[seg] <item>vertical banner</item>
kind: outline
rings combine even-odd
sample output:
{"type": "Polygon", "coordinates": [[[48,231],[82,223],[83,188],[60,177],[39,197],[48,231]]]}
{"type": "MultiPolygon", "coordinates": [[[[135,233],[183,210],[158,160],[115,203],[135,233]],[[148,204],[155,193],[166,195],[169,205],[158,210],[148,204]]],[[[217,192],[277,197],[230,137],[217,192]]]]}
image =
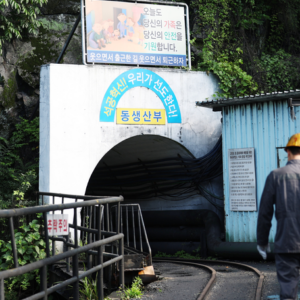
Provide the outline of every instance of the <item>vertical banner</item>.
{"type": "Polygon", "coordinates": [[[185,14],[185,6],[159,5],[148,3],[85,0],[85,18],[86,28],[87,62],[92,63],[138,64],[143,65],[174,66],[186,66],[187,48],[185,14]]]}

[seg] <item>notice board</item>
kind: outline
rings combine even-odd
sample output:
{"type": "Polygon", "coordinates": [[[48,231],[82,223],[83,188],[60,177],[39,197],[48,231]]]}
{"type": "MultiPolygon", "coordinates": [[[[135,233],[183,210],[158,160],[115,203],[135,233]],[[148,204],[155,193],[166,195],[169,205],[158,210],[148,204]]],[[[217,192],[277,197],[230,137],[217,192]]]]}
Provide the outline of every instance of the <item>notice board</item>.
{"type": "Polygon", "coordinates": [[[187,46],[189,42],[189,32],[187,18],[188,10],[186,4],[176,3],[170,3],[161,5],[154,3],[144,2],[140,3],[125,1],[116,1],[84,0],[84,12],[85,28],[83,36],[83,44],[87,46],[84,51],[86,55],[86,62],[91,63],[144,65],[155,66],[179,66],[183,67],[187,65],[187,46]]]}
{"type": "Polygon", "coordinates": [[[230,210],[233,211],[257,211],[256,190],[255,160],[254,148],[242,148],[238,149],[228,149],[229,177],[229,188],[230,210]]]}

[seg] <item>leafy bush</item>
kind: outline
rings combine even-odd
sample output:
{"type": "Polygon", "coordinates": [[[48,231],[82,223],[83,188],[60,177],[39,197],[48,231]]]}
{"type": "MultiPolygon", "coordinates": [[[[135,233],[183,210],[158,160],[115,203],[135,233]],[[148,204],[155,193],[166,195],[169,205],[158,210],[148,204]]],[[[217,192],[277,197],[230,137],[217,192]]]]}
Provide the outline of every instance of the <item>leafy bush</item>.
{"type": "MultiPolygon", "coordinates": [[[[37,118],[31,121],[22,118],[20,123],[16,125],[16,129],[9,140],[0,137],[0,209],[19,208],[35,205],[35,201],[28,201],[28,195],[37,182],[37,177],[36,173],[37,167],[39,131],[39,119],[37,118]]],[[[45,243],[41,237],[40,233],[41,226],[37,219],[30,221],[31,215],[26,219],[21,217],[14,218],[15,226],[19,230],[15,230],[15,236],[18,253],[18,262],[20,266],[27,264],[40,259],[45,258],[45,243]]],[[[35,289],[35,285],[39,282],[38,269],[33,272],[5,280],[5,290],[7,299],[17,299],[29,289],[29,287],[35,289]]],[[[8,219],[0,219],[1,238],[0,243],[0,271],[14,268],[11,243],[8,228],[8,219]]]]}
{"type": "Polygon", "coordinates": [[[271,86],[276,87],[278,91],[290,90],[295,88],[298,84],[299,80],[299,71],[300,59],[292,57],[292,56],[281,49],[271,54],[263,53],[261,57],[261,61],[259,63],[261,68],[265,73],[264,80],[267,86],[271,86]]]}
{"type": "MultiPolygon", "coordinates": [[[[42,259],[46,257],[45,247],[45,243],[40,234],[41,226],[36,218],[27,225],[24,223],[19,228],[19,230],[15,230],[15,237],[18,255],[18,262],[20,266],[42,259]]],[[[39,270],[34,271],[26,274],[11,278],[5,280],[5,285],[6,293],[12,293],[16,292],[20,295],[22,292],[27,290],[30,285],[34,286],[34,282],[40,283],[39,270]]],[[[0,261],[0,271],[14,268],[11,241],[7,242],[0,240],[0,250],[1,254],[0,261]]]]}
{"type": "Polygon", "coordinates": [[[7,140],[0,136],[0,209],[15,207],[13,202],[14,198],[14,191],[21,191],[21,193],[30,192],[30,188],[37,183],[37,176],[36,176],[38,164],[37,162],[38,158],[39,125],[39,118],[35,118],[34,120],[30,121],[22,119],[20,123],[16,125],[16,129],[9,140],[7,140]]]}
{"type": "Polygon", "coordinates": [[[0,2],[0,24],[1,22],[0,31],[0,55],[2,52],[2,46],[5,41],[9,41],[14,38],[21,38],[25,34],[37,34],[38,28],[42,25],[41,21],[37,20],[37,15],[40,14],[40,8],[43,4],[47,3],[47,0],[29,0],[25,1],[11,0],[4,0],[0,2]]]}
{"type": "Polygon", "coordinates": [[[191,42],[193,54],[193,69],[211,72],[218,76],[220,80],[219,90],[217,96],[226,98],[281,90],[297,89],[300,85],[300,79],[299,75],[300,65],[299,55],[300,51],[299,32],[300,0],[276,0],[270,1],[264,0],[258,1],[212,0],[208,1],[200,0],[190,0],[190,20],[192,20],[191,42]]]}

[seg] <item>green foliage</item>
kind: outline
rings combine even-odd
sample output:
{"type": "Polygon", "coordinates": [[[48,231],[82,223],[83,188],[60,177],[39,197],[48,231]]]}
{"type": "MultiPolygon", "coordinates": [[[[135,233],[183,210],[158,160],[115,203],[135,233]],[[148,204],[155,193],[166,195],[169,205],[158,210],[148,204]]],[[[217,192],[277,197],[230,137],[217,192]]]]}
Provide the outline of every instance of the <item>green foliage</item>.
{"type": "Polygon", "coordinates": [[[203,0],[191,0],[190,5],[192,14],[191,18],[194,22],[191,44],[199,50],[193,57],[193,69],[216,73],[220,80],[220,89],[216,94],[220,97],[232,97],[258,93],[299,88],[300,82],[299,74],[300,64],[299,58],[300,51],[299,38],[300,0],[245,1],[235,0],[212,0],[208,2],[203,0]]]}
{"type": "Polygon", "coordinates": [[[33,143],[38,143],[39,141],[39,119],[38,117],[30,121],[22,118],[20,123],[16,124],[16,129],[13,134],[13,138],[17,141],[21,143],[28,143],[26,144],[33,143]]]}
{"type": "Polygon", "coordinates": [[[0,96],[0,104],[6,109],[13,107],[15,103],[16,93],[17,91],[16,72],[12,72],[6,83],[4,83],[3,91],[0,96]]]}
{"type": "Polygon", "coordinates": [[[64,23],[60,23],[53,20],[50,20],[52,21],[45,19],[47,18],[42,18],[38,20],[43,24],[43,28],[47,29],[48,30],[53,30],[59,32],[63,30],[64,28],[64,23]]]}
{"type": "MultiPolygon", "coordinates": [[[[20,266],[42,259],[46,257],[45,247],[45,243],[40,234],[40,226],[39,222],[36,218],[27,225],[24,222],[19,228],[19,230],[15,230],[15,237],[18,255],[18,262],[20,266]]],[[[38,283],[40,282],[39,275],[39,270],[35,270],[35,271],[22,275],[5,280],[6,293],[11,294],[9,293],[15,294],[16,290],[19,294],[22,291],[26,291],[33,282],[34,281],[38,283]]],[[[0,240],[0,251],[1,255],[0,260],[0,271],[14,268],[13,262],[11,242],[0,240]]]]}
{"type": "Polygon", "coordinates": [[[0,209],[14,207],[14,199],[21,200],[23,201],[25,196],[25,192],[30,192],[30,187],[36,183],[37,163],[33,162],[38,159],[38,149],[37,145],[39,137],[39,119],[35,118],[34,120],[30,121],[22,119],[20,123],[16,125],[16,129],[9,140],[0,137],[0,209]]]}
{"type": "Polygon", "coordinates": [[[12,40],[14,38],[21,38],[25,34],[32,34],[36,35],[38,32],[38,28],[42,25],[41,21],[37,20],[37,17],[40,13],[40,8],[43,4],[47,3],[47,0],[29,0],[25,1],[13,0],[0,0],[0,55],[2,51],[3,42],[12,40]]]}
{"type": "MultiPolygon", "coordinates": [[[[244,96],[247,92],[254,93],[257,89],[257,84],[253,81],[252,77],[245,72],[241,67],[243,63],[242,59],[237,56],[236,60],[232,61],[229,60],[229,55],[224,53],[219,56],[216,60],[206,61],[206,63],[210,65],[210,69],[219,77],[220,81],[220,88],[222,92],[217,91],[217,95],[219,96],[228,98],[232,96],[234,90],[235,96],[244,96]]],[[[237,52],[241,51],[238,47],[237,52]]]]}
{"type": "Polygon", "coordinates": [[[126,300],[134,298],[136,298],[140,299],[143,294],[142,291],[143,284],[141,278],[136,276],[132,284],[131,288],[128,287],[124,289],[119,292],[118,293],[121,298],[121,300],[126,300]]]}
{"type": "Polygon", "coordinates": [[[262,53],[261,59],[259,62],[261,69],[266,70],[266,75],[264,79],[267,85],[276,87],[279,87],[278,90],[287,90],[294,89],[294,87],[297,87],[299,78],[298,71],[298,67],[300,63],[300,59],[298,58],[292,59],[292,56],[281,49],[274,53],[270,54],[262,53]]]}
{"type": "Polygon", "coordinates": [[[87,277],[86,277],[82,280],[82,284],[80,290],[80,299],[83,300],[91,300],[98,299],[97,284],[97,275],[95,280],[90,279],[87,277]]]}

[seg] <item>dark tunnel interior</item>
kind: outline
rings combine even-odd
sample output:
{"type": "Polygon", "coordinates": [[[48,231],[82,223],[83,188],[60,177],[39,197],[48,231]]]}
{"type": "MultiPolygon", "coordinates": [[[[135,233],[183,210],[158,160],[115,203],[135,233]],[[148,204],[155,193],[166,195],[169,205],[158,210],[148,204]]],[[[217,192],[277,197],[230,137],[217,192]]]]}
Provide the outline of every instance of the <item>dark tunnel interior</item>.
{"type": "Polygon", "coordinates": [[[143,202],[158,199],[183,202],[191,197],[204,197],[214,209],[223,210],[223,204],[222,197],[215,195],[205,187],[204,183],[219,178],[222,174],[222,149],[221,138],[209,153],[202,157],[196,158],[182,145],[170,139],[155,135],[142,135],[125,140],[114,147],[103,157],[95,168],[90,178],[86,191],[86,195],[111,196],[122,195],[125,203],[140,203],[150,243],[154,249],[154,253],[158,251],[176,252],[176,250],[185,250],[190,252],[194,249],[199,247],[200,238],[203,234],[204,228],[203,217],[207,210],[171,210],[166,209],[162,211],[155,207],[148,211],[143,210],[143,202]]]}

